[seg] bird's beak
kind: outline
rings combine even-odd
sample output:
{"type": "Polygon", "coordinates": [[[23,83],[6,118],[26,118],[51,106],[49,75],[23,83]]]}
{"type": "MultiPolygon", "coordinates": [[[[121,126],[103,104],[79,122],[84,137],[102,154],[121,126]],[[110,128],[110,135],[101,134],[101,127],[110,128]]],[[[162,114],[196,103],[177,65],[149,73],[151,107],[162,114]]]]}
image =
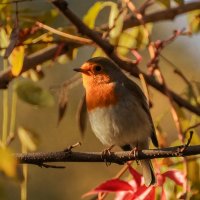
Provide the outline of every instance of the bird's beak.
{"type": "Polygon", "coordinates": [[[88,71],[90,70],[87,69],[77,68],[72,69],[77,72],[80,72],[85,74],[88,75],[88,71]]]}

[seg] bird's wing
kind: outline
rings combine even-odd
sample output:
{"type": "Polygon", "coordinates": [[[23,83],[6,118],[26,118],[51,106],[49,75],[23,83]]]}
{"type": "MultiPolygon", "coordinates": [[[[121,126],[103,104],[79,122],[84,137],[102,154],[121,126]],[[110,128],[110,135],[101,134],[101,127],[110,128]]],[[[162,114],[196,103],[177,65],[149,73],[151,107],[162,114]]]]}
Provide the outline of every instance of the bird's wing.
{"type": "Polygon", "coordinates": [[[158,146],[158,141],[156,136],[155,129],[154,127],[152,118],[149,110],[149,106],[148,106],[146,98],[139,86],[135,83],[126,77],[125,79],[127,79],[123,82],[125,86],[125,87],[130,90],[132,94],[136,97],[144,110],[147,114],[152,125],[152,128],[151,139],[153,143],[157,148],[158,146]]]}

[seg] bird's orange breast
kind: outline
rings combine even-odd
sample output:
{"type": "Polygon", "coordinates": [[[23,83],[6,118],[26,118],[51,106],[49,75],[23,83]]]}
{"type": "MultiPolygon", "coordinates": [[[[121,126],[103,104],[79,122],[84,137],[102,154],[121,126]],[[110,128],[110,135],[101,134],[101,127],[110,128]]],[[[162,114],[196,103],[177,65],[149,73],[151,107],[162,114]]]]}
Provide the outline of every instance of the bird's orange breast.
{"type": "Polygon", "coordinates": [[[118,100],[115,90],[115,86],[113,83],[109,83],[107,84],[101,84],[97,86],[94,87],[90,87],[87,91],[86,89],[86,99],[87,107],[88,111],[90,111],[96,108],[102,107],[106,107],[111,105],[115,105],[116,104],[118,100]]]}

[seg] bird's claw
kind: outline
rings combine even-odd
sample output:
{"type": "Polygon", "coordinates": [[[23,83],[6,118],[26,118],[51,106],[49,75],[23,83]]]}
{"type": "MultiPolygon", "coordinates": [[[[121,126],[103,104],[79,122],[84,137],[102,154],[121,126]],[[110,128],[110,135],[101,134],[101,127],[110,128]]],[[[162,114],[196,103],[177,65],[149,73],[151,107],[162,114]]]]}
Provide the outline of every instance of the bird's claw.
{"type": "Polygon", "coordinates": [[[134,159],[139,166],[139,160],[138,162],[137,157],[138,147],[135,147],[130,151],[129,156],[130,157],[132,157],[133,155],[134,159]]]}
{"type": "Polygon", "coordinates": [[[105,161],[106,165],[107,166],[112,165],[110,164],[112,163],[107,161],[107,157],[111,155],[111,149],[115,146],[113,145],[108,148],[103,150],[101,156],[104,161],[105,161]]]}

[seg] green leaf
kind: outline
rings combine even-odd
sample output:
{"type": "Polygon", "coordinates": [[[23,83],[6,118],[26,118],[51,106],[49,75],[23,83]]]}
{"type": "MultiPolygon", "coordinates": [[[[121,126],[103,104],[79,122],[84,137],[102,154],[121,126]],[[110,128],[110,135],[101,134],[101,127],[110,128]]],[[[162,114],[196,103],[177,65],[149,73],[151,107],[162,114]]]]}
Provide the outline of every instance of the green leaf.
{"type": "Polygon", "coordinates": [[[28,80],[25,80],[21,81],[17,84],[16,89],[17,94],[20,99],[30,104],[39,106],[43,106],[47,107],[48,106],[53,106],[54,102],[54,98],[50,92],[38,86],[35,82],[28,80]]]}
{"type": "Polygon", "coordinates": [[[121,34],[123,26],[124,18],[124,12],[120,13],[119,8],[118,10],[118,5],[114,3],[111,5],[111,9],[109,17],[109,23],[108,21],[109,28],[112,30],[109,32],[109,36],[112,38],[116,38],[121,34]]]}
{"type": "Polygon", "coordinates": [[[129,49],[135,47],[137,43],[136,39],[134,38],[136,38],[139,31],[138,27],[133,27],[135,28],[131,28],[124,31],[121,35],[119,39],[118,44],[119,47],[117,48],[117,52],[122,55],[126,55],[129,51],[129,49]]]}
{"type": "Polygon", "coordinates": [[[18,135],[20,140],[23,146],[27,148],[27,150],[32,151],[33,151],[37,150],[38,142],[38,136],[37,138],[36,134],[33,133],[29,130],[22,127],[19,127],[18,130],[18,135]]]}
{"type": "Polygon", "coordinates": [[[200,10],[196,10],[194,11],[193,11],[188,14],[188,18],[190,29],[193,33],[196,33],[200,31],[200,10]]]}
{"type": "Polygon", "coordinates": [[[165,6],[165,7],[170,8],[170,0],[155,0],[158,2],[165,6]]]}
{"type": "MultiPolygon", "coordinates": [[[[142,26],[137,26],[139,27],[134,27],[126,30],[121,34],[119,39],[118,44],[117,52],[122,55],[126,55],[130,50],[130,48],[136,48],[140,49],[144,48],[147,44],[148,42],[148,38],[146,38],[146,36],[144,32],[144,27],[142,26]]],[[[146,24],[146,26],[149,33],[151,33],[153,25],[150,23],[146,24]]]]}

